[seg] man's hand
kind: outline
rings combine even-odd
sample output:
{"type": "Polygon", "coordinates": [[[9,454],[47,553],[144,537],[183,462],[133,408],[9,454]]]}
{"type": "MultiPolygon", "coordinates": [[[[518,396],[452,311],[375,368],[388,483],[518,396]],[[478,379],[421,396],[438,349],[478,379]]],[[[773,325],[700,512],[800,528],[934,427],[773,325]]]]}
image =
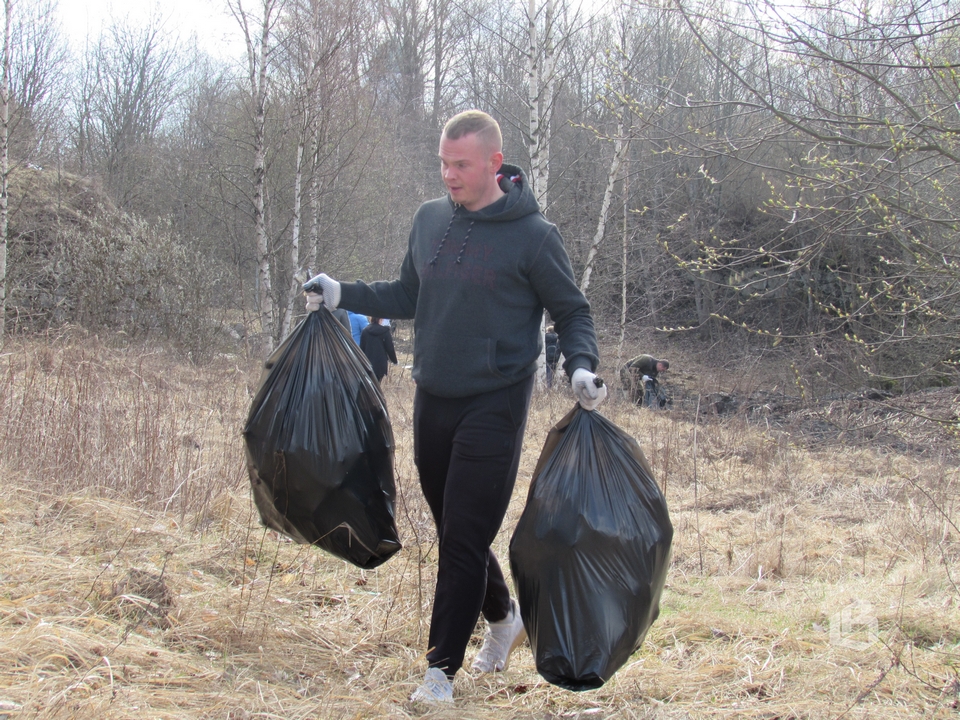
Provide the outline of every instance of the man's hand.
{"type": "Polygon", "coordinates": [[[571,384],[575,396],[582,408],[588,411],[592,411],[605,399],[607,392],[606,385],[593,373],[583,368],[579,368],[572,373],[571,384]]]}
{"type": "Polygon", "coordinates": [[[306,309],[311,312],[317,311],[322,303],[331,312],[338,307],[341,296],[340,283],[334,280],[325,274],[321,273],[302,285],[307,297],[306,309]]]}

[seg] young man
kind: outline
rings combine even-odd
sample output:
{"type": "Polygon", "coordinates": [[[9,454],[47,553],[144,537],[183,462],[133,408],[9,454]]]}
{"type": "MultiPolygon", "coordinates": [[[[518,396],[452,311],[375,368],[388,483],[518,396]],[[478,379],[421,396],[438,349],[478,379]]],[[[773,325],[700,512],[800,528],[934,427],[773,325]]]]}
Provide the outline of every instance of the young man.
{"type": "Polygon", "coordinates": [[[420,484],[436,523],[439,542],[438,571],[429,637],[428,669],[423,683],[410,699],[431,703],[452,702],[454,674],[462,667],[465,651],[480,613],[487,621],[487,634],[472,668],[480,672],[505,671],[511,651],[526,638],[516,601],[510,597],[503,571],[490,547],[502,523],[515,484],[525,425],[541,347],[540,330],[544,308],[553,319],[573,391],[582,406],[591,411],[605,398],[606,388],[595,384],[598,350],[590,307],[576,284],[558,229],[544,218],[520,168],[503,164],[500,127],[490,115],[474,110],[458,114],[446,124],[439,143],[440,170],[449,196],[423,203],[416,214],[398,279],[392,281],[340,283],[322,274],[306,283],[308,309],[344,307],[373,316],[414,320],[415,340],[412,376],[417,384],[414,402],[414,453],[420,484]]]}

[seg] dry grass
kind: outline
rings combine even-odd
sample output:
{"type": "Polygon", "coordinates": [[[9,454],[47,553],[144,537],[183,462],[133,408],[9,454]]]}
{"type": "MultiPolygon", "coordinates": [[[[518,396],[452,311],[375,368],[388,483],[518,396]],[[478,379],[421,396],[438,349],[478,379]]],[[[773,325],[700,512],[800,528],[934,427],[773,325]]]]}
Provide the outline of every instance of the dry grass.
{"type": "MultiPolygon", "coordinates": [[[[395,373],[384,383],[397,436],[398,522],[406,548],[378,570],[364,572],[309,547],[294,545],[259,527],[247,488],[240,432],[260,372],[254,362],[225,358],[203,369],[177,365],[160,352],[122,352],[66,338],[57,343],[9,345],[0,363],[0,466],[7,480],[0,492],[0,717],[79,718],[481,718],[956,718],[960,701],[960,544],[957,467],[944,455],[923,458],[853,446],[806,451],[796,438],[759,428],[738,417],[704,424],[679,410],[655,415],[611,400],[601,410],[641,441],[666,494],[676,530],[673,561],[661,613],[641,651],[602,689],[576,694],[549,685],[538,677],[528,648],[519,650],[508,672],[494,677],[457,676],[455,708],[430,714],[406,701],[420,678],[435,564],[433,526],[416,484],[410,428],[412,386],[408,375],[395,373]]],[[[503,559],[546,431],[572,404],[565,390],[535,397],[517,491],[497,546],[503,559]]]]}

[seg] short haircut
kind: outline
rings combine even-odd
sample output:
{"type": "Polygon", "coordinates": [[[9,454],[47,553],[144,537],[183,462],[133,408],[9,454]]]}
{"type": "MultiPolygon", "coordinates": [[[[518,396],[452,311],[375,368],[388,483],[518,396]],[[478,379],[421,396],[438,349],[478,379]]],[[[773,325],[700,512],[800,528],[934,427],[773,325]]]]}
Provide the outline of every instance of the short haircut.
{"type": "Polygon", "coordinates": [[[669,362],[665,360],[657,360],[658,363],[663,365],[664,370],[669,369],[669,362]]]}
{"type": "Polygon", "coordinates": [[[498,123],[492,116],[479,110],[467,110],[456,115],[447,121],[443,130],[443,135],[450,140],[456,140],[470,134],[476,134],[483,143],[492,148],[494,152],[502,152],[502,134],[498,123]]]}

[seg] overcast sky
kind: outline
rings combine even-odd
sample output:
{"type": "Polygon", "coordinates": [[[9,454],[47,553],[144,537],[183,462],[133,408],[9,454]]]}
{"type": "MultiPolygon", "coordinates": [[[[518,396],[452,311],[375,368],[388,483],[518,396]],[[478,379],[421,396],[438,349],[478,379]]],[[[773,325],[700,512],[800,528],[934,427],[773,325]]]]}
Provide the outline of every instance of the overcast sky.
{"type": "Polygon", "coordinates": [[[200,47],[211,55],[224,58],[244,52],[237,38],[238,31],[236,21],[228,14],[226,0],[165,0],[159,3],[149,0],[59,0],[59,9],[65,31],[74,47],[81,48],[87,37],[96,38],[103,27],[109,25],[111,18],[126,18],[135,25],[145,24],[153,13],[157,12],[171,30],[186,41],[192,33],[196,33],[200,47]]]}

